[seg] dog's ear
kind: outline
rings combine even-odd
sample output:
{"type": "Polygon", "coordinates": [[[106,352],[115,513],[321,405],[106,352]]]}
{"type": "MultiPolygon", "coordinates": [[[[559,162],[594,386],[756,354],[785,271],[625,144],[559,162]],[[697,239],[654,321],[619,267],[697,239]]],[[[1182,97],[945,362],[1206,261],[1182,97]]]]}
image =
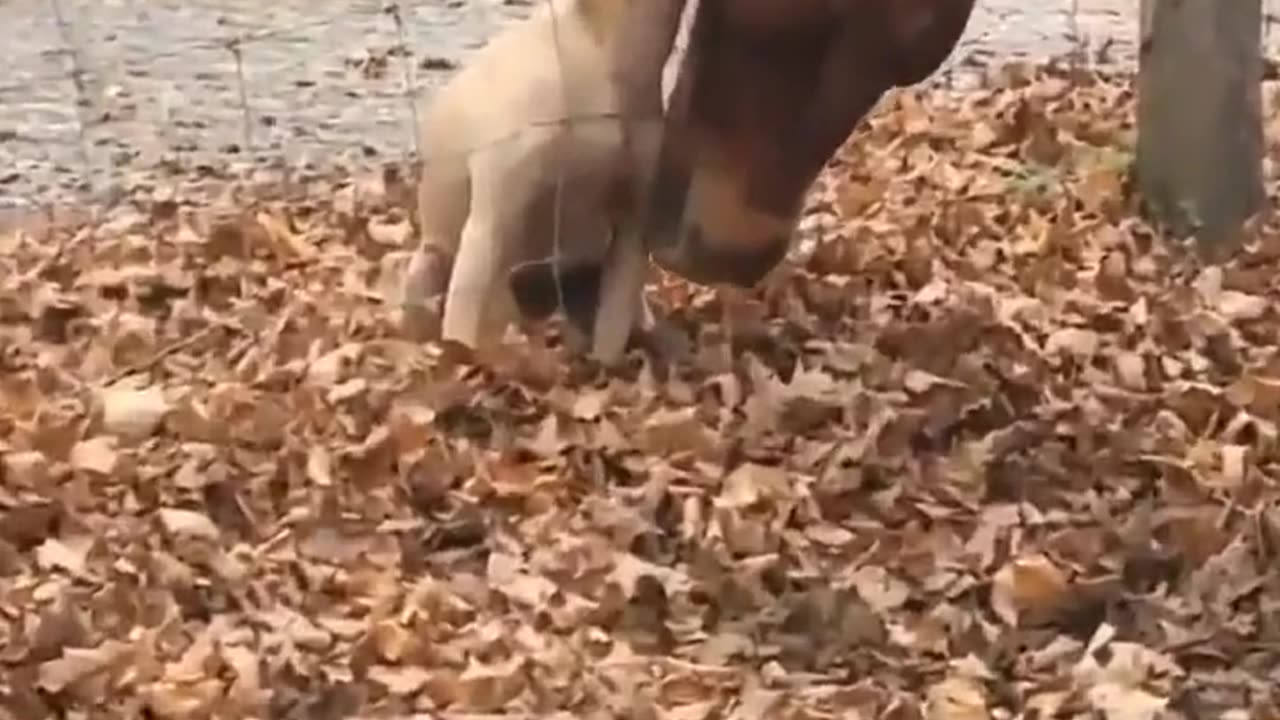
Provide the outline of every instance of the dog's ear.
{"type": "Polygon", "coordinates": [[[534,320],[546,319],[562,306],[566,317],[584,335],[589,336],[593,327],[599,303],[602,269],[599,264],[561,262],[559,266],[551,258],[518,263],[509,270],[508,282],[518,310],[524,317],[534,320]]]}

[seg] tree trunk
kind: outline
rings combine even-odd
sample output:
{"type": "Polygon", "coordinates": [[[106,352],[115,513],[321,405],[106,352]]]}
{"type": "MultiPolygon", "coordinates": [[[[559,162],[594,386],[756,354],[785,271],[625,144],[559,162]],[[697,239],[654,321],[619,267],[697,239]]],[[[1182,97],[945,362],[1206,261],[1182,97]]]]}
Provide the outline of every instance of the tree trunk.
{"type": "Polygon", "coordinates": [[[1170,233],[1183,237],[1194,234],[1206,256],[1221,259],[1237,248],[1242,224],[1261,208],[1265,199],[1262,181],[1261,52],[1262,0],[1141,0],[1137,169],[1139,185],[1148,208],[1170,233]]]}

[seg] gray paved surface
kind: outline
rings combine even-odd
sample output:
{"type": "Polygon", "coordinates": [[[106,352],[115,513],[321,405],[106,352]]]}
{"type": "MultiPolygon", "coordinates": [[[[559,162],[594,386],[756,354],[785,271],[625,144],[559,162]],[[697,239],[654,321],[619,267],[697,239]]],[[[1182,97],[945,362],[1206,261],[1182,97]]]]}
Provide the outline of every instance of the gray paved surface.
{"type": "MultiPolygon", "coordinates": [[[[280,157],[321,166],[354,165],[401,157],[412,147],[408,107],[403,96],[405,64],[397,53],[402,27],[416,86],[428,93],[463,56],[503,22],[528,12],[528,4],[490,0],[403,0],[400,26],[377,0],[0,0],[0,61],[0,206],[21,204],[74,189],[88,174],[100,190],[164,159],[186,167],[238,158],[246,162],[280,157]],[[77,92],[69,78],[70,46],[84,75],[83,103],[77,108],[77,92]],[[244,35],[239,66],[226,38],[244,35]],[[242,85],[249,110],[247,120],[241,97],[242,85]],[[244,153],[246,124],[251,152],[244,153]],[[83,143],[77,126],[85,123],[83,143]]],[[[1095,50],[1106,42],[1109,62],[1131,62],[1137,0],[981,0],[975,19],[951,62],[956,67],[1067,52],[1076,31],[1095,50]]]]}

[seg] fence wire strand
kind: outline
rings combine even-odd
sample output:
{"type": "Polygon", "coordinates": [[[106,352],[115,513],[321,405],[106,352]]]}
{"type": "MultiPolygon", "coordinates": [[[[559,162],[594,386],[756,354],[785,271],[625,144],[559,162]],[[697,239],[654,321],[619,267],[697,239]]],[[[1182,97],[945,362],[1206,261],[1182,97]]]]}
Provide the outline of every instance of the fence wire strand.
{"type": "Polygon", "coordinates": [[[244,67],[243,43],[240,38],[232,38],[227,40],[224,46],[231,55],[234,63],[238,94],[243,120],[242,138],[244,151],[248,153],[253,148],[252,128],[253,114],[251,109],[244,67]]]}
{"type": "Polygon", "coordinates": [[[82,66],[80,54],[69,24],[62,10],[60,0],[48,0],[63,46],[60,50],[67,59],[68,70],[67,74],[75,93],[75,128],[77,135],[79,154],[84,175],[81,181],[91,193],[94,189],[94,174],[87,132],[89,122],[85,112],[91,105],[90,95],[85,82],[85,72],[82,66]]]}
{"type": "MultiPolygon", "coordinates": [[[[557,307],[563,310],[567,308],[561,273],[561,234],[562,208],[564,184],[564,168],[561,163],[557,168],[554,190],[552,236],[553,242],[551,264],[553,285],[556,297],[557,307]]],[[[560,95],[560,105],[562,113],[567,116],[570,109],[568,91],[570,85],[561,40],[559,22],[556,11],[554,0],[545,0],[547,11],[550,15],[550,25],[558,72],[560,95]]]]}
{"type": "Polygon", "coordinates": [[[386,5],[385,12],[392,18],[399,42],[400,51],[398,54],[404,87],[403,89],[408,116],[410,120],[409,134],[411,143],[416,155],[420,158],[422,149],[419,144],[419,135],[420,125],[417,106],[417,89],[414,74],[413,54],[410,50],[410,44],[399,2],[393,2],[386,5]]]}
{"type": "MultiPolygon", "coordinates": [[[[230,146],[229,138],[239,138],[240,156],[332,154],[335,149],[361,157],[376,153],[426,164],[445,157],[421,145],[419,97],[467,55],[465,44],[450,40],[448,48],[415,47],[417,32],[426,7],[439,14],[441,28],[470,32],[460,19],[476,19],[465,3],[417,5],[411,0],[368,0],[333,5],[281,21],[284,12],[299,12],[292,5],[266,6],[225,17],[226,3],[204,0],[185,3],[182,10],[205,19],[175,28],[171,19],[128,18],[109,26],[100,25],[100,6],[77,0],[44,0],[53,32],[48,48],[15,53],[0,85],[0,159],[17,158],[21,167],[66,165],[46,185],[94,190],[133,168],[120,158],[136,136],[159,156],[192,157],[216,144],[230,146]],[[396,78],[399,87],[389,88],[380,75],[368,75],[368,82],[348,85],[349,75],[366,71],[349,63],[362,42],[367,56],[359,60],[396,78]],[[45,141],[59,127],[75,134],[75,148],[45,141]],[[323,102],[333,115],[313,122],[307,113],[323,102]],[[343,54],[343,59],[313,48],[321,44],[343,54]],[[202,31],[203,20],[215,16],[221,20],[202,31]],[[51,113],[62,113],[67,120],[50,120],[51,113]],[[290,58],[294,42],[300,58],[290,58]]],[[[1057,7],[1068,8],[1062,35],[1076,44],[1113,38],[1093,37],[1080,20],[1084,1],[1064,0],[1057,7]]],[[[515,140],[525,131],[543,129],[559,121],[536,123],[490,138],[469,153],[515,140]]],[[[957,52],[936,76],[943,82],[960,72],[965,52],[957,52]]],[[[1274,2],[1268,0],[1265,29],[1268,39],[1276,20],[1274,2]]],[[[527,12],[493,8],[494,17],[514,17],[527,12]]],[[[573,122],[615,121],[615,115],[598,115],[573,122]]],[[[14,188],[0,184],[0,202],[14,188]]]]}

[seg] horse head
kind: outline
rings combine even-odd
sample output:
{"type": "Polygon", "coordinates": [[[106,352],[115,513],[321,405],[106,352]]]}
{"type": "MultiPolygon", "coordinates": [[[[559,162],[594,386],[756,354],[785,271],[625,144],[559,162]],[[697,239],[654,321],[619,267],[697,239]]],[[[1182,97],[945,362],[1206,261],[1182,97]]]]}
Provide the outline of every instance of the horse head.
{"type": "Polygon", "coordinates": [[[971,15],[974,0],[698,0],[686,50],[665,115],[661,142],[648,186],[646,239],[653,259],[663,267],[696,282],[753,286],[785,257],[809,185],[863,117],[889,88],[919,83],[935,71],[955,47],[971,15]]]}

